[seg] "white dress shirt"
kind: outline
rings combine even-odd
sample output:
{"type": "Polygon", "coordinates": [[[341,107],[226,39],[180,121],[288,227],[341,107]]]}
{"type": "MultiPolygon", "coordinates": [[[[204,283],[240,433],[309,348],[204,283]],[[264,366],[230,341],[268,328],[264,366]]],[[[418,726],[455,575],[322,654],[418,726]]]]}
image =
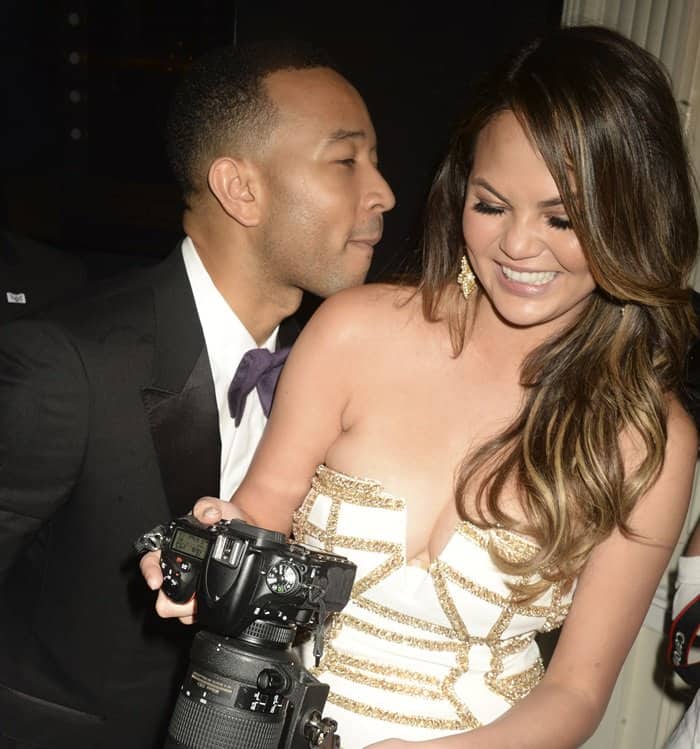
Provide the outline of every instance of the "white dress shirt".
{"type": "MultiPolygon", "coordinates": [[[[241,482],[249,466],[266,423],[266,419],[256,389],[248,395],[240,426],[236,427],[229,411],[227,393],[236,370],[245,352],[258,346],[255,341],[216,287],[206,270],[191,239],[187,236],[182,243],[182,254],[188,278],[191,285],[200,322],[202,327],[212,373],[219,416],[219,428],[221,440],[220,492],[222,499],[228,500],[241,482]]],[[[276,349],[278,327],[262,346],[272,352],[276,349]]]]}

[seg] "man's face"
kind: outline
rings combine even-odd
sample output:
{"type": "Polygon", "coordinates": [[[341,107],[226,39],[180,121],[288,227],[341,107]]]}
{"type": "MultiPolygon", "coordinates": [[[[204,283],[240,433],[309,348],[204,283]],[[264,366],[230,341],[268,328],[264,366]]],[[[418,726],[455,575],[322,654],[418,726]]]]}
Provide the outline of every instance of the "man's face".
{"type": "Polygon", "coordinates": [[[363,283],[370,266],[374,246],[382,236],[383,213],[395,205],[393,193],[377,169],[376,137],[367,109],[357,91],[334,71],[324,68],[279,71],[269,76],[266,82],[268,93],[278,110],[277,119],[261,160],[261,172],[264,189],[264,219],[261,226],[260,256],[267,281],[298,288],[325,297],[341,289],[363,283]]]}

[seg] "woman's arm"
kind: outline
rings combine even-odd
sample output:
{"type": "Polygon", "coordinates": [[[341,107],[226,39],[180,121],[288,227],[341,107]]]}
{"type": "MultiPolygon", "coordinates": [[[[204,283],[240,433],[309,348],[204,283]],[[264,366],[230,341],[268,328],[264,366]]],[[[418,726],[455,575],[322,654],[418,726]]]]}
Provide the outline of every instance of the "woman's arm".
{"type": "MultiPolygon", "coordinates": [[[[697,451],[697,436],[691,420],[679,405],[673,401],[670,408],[666,457],[661,476],[631,514],[630,526],[641,535],[639,539],[628,539],[616,531],[594,550],[580,577],[572,605],[547,672],[538,686],[498,720],[474,731],[414,745],[444,749],[565,749],[578,747],[594,732],[602,717],[619,672],[640,628],[660,579],[668,563],[686,515],[697,451]]],[[[412,745],[399,742],[380,742],[371,749],[395,749],[412,745]]]]}
{"type": "Polygon", "coordinates": [[[289,533],[293,514],[305,497],[317,466],[325,461],[327,452],[345,427],[343,416],[352,395],[353,360],[357,355],[359,335],[352,313],[353,302],[360,294],[349,294],[334,297],[323,304],[311,319],[294,345],[280,377],[269,421],[247,474],[231,499],[231,504],[255,525],[289,533]]]}

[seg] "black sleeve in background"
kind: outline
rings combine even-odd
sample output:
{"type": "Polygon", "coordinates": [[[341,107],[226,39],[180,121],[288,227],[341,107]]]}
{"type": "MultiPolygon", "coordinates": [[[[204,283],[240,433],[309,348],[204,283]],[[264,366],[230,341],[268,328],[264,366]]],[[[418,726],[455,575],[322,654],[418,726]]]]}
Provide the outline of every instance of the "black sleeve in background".
{"type": "MultiPolygon", "coordinates": [[[[686,361],[685,376],[685,380],[681,395],[684,405],[694,420],[697,428],[700,432],[700,337],[694,341],[689,350],[686,361]]],[[[693,291],[692,296],[693,306],[697,317],[700,322],[700,293],[693,291]]]]}
{"type": "Polygon", "coordinates": [[[14,562],[30,539],[68,497],[81,469],[88,428],[89,402],[87,383],[81,360],[74,348],[58,328],[45,323],[17,321],[0,327],[0,582],[4,579],[14,562]]]}
{"type": "Polygon", "coordinates": [[[694,420],[697,428],[700,432],[700,338],[692,345],[687,358],[686,379],[683,391],[681,395],[685,406],[694,420]]]}
{"type": "Polygon", "coordinates": [[[88,271],[83,261],[77,256],[23,236],[0,229],[0,325],[33,313],[62,299],[72,297],[87,285],[88,271]]]}

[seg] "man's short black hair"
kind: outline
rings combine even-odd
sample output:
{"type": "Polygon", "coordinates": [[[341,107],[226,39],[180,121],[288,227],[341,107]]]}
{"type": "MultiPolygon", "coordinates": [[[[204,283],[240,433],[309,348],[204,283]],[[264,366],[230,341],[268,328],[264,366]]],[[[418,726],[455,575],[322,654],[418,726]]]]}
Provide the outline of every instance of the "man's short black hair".
{"type": "Polygon", "coordinates": [[[276,112],[274,104],[267,95],[263,83],[267,76],[281,70],[298,70],[322,67],[335,68],[327,54],[302,41],[263,41],[239,46],[230,45],[217,48],[196,59],[184,76],[174,95],[167,124],[166,147],[171,168],[186,200],[204,187],[208,166],[215,157],[263,142],[272,129],[276,112]]]}

